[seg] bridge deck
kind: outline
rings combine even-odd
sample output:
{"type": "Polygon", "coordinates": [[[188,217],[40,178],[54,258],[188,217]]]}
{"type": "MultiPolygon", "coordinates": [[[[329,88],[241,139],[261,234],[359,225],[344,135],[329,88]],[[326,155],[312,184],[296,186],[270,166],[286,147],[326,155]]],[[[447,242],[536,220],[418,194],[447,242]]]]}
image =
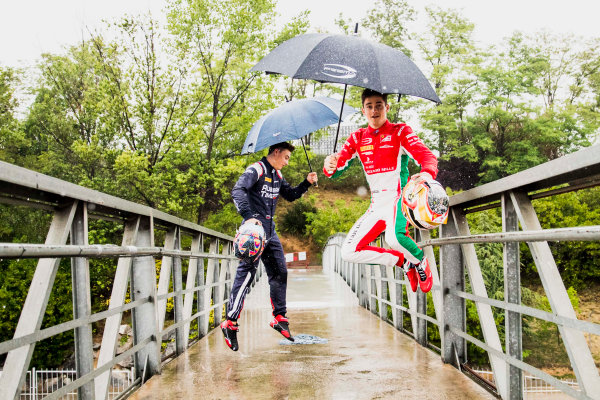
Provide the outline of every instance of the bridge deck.
{"type": "Polygon", "coordinates": [[[358,305],[356,298],[339,276],[326,274],[321,271],[306,271],[290,270],[288,282],[288,314],[293,335],[308,334],[329,340],[325,344],[283,345],[284,339],[267,325],[270,318],[270,305],[266,275],[255,287],[248,297],[240,320],[239,351],[234,353],[226,346],[220,330],[216,329],[182,355],[164,367],[162,375],[153,377],[129,398],[136,399],[182,399],[199,398],[222,399],[381,399],[385,398],[448,399],[490,399],[495,398],[451,366],[444,365],[437,354],[421,347],[415,342],[358,305]]]}

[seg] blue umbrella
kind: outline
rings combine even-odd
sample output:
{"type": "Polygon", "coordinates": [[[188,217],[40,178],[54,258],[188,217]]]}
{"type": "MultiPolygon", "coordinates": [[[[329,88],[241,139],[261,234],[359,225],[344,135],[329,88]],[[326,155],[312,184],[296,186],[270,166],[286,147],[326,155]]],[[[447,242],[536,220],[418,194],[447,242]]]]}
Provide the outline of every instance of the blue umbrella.
{"type": "MultiPolygon", "coordinates": [[[[299,139],[310,133],[327,126],[337,123],[340,118],[338,114],[342,105],[342,101],[326,97],[314,97],[287,102],[260,118],[252,127],[245,141],[241,154],[247,154],[259,151],[277,143],[299,139]]],[[[344,118],[357,112],[355,108],[345,105],[341,116],[344,118]]]]}

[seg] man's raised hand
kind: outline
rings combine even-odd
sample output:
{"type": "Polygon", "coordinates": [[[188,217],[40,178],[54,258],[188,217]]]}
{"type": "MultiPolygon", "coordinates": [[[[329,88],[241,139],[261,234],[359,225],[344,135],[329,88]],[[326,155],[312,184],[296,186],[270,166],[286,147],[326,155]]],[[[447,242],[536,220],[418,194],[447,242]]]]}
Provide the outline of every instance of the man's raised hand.
{"type": "Polygon", "coordinates": [[[327,172],[331,174],[332,173],[337,169],[337,164],[339,156],[339,153],[336,153],[329,155],[325,158],[324,163],[324,168],[327,172]]]}
{"type": "Polygon", "coordinates": [[[307,178],[306,178],[309,183],[314,185],[318,180],[317,173],[315,172],[310,172],[307,176],[307,178]]]}
{"type": "Polygon", "coordinates": [[[422,172],[412,176],[411,179],[412,180],[418,183],[419,182],[430,180],[433,180],[433,178],[430,173],[426,172],[422,172]]]}

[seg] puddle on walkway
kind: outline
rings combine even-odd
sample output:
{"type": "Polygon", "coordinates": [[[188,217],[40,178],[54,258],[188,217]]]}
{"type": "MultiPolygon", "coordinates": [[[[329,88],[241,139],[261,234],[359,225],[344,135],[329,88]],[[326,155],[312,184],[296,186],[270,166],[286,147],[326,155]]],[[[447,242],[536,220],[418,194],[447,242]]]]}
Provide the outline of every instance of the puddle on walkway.
{"type": "Polygon", "coordinates": [[[324,344],[328,342],[328,339],[321,338],[317,336],[305,334],[294,335],[294,342],[284,339],[279,342],[280,345],[291,345],[312,344],[324,344]]]}

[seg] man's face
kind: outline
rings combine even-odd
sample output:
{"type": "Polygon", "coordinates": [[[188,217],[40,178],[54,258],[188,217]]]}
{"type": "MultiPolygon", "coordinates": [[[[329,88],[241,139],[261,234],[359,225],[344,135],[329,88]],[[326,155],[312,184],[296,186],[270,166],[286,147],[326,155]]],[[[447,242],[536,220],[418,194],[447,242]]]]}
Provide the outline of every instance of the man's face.
{"type": "Polygon", "coordinates": [[[387,113],[389,110],[389,105],[385,103],[381,96],[371,96],[366,98],[363,104],[362,111],[366,118],[370,127],[374,129],[378,129],[384,124],[387,119],[387,113]]]}
{"type": "Polygon", "coordinates": [[[286,149],[276,149],[272,154],[272,158],[269,162],[275,169],[280,170],[284,167],[288,165],[291,154],[290,150],[286,149]]]}

